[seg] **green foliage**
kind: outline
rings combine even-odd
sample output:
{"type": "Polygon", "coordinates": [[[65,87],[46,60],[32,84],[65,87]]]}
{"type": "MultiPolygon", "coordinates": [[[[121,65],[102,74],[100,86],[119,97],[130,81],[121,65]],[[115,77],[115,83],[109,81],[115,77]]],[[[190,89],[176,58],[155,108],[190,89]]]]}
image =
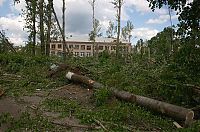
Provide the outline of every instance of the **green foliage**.
{"type": "Polygon", "coordinates": [[[18,120],[12,120],[11,123],[11,127],[7,130],[8,132],[13,131],[53,131],[51,130],[55,127],[50,123],[49,122],[49,121],[43,117],[39,115],[35,116],[35,117],[30,115],[29,113],[25,112],[23,113],[22,114],[18,120]]]}
{"type": "Polygon", "coordinates": [[[56,78],[57,79],[52,80],[48,78],[46,78],[49,67],[52,62],[55,62],[54,58],[50,58],[46,57],[38,56],[31,57],[23,54],[0,54],[0,67],[2,67],[3,71],[5,71],[0,74],[8,73],[17,77],[12,77],[6,76],[8,77],[1,76],[0,79],[0,84],[3,85],[7,95],[14,96],[18,96],[22,94],[28,94],[32,93],[37,89],[41,89],[45,90],[57,87],[63,85],[67,83],[68,82],[63,80],[64,76],[56,78]]]}
{"type": "Polygon", "coordinates": [[[44,108],[48,110],[55,111],[53,112],[58,112],[62,114],[62,117],[69,116],[71,116],[72,113],[73,115],[73,113],[78,111],[80,107],[78,103],[72,100],[56,99],[46,99],[43,103],[44,108]]]}
{"type": "Polygon", "coordinates": [[[13,119],[10,114],[11,113],[2,113],[0,116],[0,127],[4,124],[10,122],[12,119],[13,121],[13,119]]]}
{"type": "Polygon", "coordinates": [[[153,128],[158,127],[159,129],[166,130],[172,130],[174,129],[169,127],[171,122],[170,120],[163,120],[162,118],[158,117],[147,111],[141,108],[131,104],[123,102],[116,101],[108,104],[105,104],[92,110],[82,109],[82,112],[77,115],[80,120],[84,123],[91,124],[95,123],[95,119],[97,119],[102,123],[103,123],[106,128],[111,131],[128,131],[127,128],[131,129],[132,131],[141,130],[151,131],[153,128]]]}
{"type": "Polygon", "coordinates": [[[102,35],[101,31],[100,33],[101,28],[100,21],[96,19],[94,21],[94,27],[93,31],[90,32],[89,35],[90,40],[95,41],[96,37],[101,37],[102,35]]]}
{"type": "Polygon", "coordinates": [[[94,94],[95,102],[97,106],[100,106],[106,103],[107,103],[107,102],[111,97],[111,92],[108,90],[110,89],[104,88],[100,89],[98,89],[94,94]]]}

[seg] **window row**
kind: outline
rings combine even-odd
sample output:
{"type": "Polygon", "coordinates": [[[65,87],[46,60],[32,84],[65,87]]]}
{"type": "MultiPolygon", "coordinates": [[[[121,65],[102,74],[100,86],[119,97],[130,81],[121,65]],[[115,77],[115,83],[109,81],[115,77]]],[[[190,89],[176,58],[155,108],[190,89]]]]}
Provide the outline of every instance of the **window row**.
{"type": "Polygon", "coordinates": [[[89,57],[92,55],[91,52],[75,52],[74,54],[75,56],[86,57],[84,56],[89,57]]]}
{"type": "MultiPolygon", "coordinates": [[[[51,49],[56,49],[56,44],[51,44],[51,49]]],[[[60,49],[62,49],[62,44],[57,44],[57,48],[60,49]]]]}
{"type": "MultiPolygon", "coordinates": [[[[69,45],[70,50],[71,49],[80,50],[92,50],[92,46],[80,45],[69,45]]],[[[98,50],[116,50],[116,46],[98,46],[98,50]]],[[[51,44],[51,49],[56,49],[56,44],[51,44]]],[[[57,44],[57,48],[60,49],[62,49],[62,44],[57,44]]],[[[129,47],[124,46],[123,47],[127,52],[128,48],[129,47]]],[[[96,51],[96,46],[95,49],[96,51]]]]}
{"type": "Polygon", "coordinates": [[[69,45],[70,50],[71,49],[73,49],[80,50],[78,49],[83,50],[91,50],[93,48],[91,46],[81,45],[69,45]]]}

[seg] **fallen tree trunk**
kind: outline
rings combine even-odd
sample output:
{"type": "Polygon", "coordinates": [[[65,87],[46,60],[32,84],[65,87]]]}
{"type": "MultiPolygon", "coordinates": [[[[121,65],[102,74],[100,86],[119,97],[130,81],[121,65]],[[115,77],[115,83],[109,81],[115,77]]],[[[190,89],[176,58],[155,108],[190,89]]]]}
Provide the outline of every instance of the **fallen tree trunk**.
{"type": "Polygon", "coordinates": [[[74,67],[68,64],[60,63],[56,63],[52,65],[51,66],[48,73],[47,77],[51,77],[55,76],[59,73],[63,71],[70,70],[75,73],[78,74],[86,74],[84,73],[90,74],[90,71],[87,69],[83,67],[79,66],[74,67]]]}
{"type": "MultiPolygon", "coordinates": [[[[114,88],[110,88],[111,91],[114,96],[122,100],[124,100],[129,102],[136,103],[136,104],[150,109],[155,111],[166,115],[176,119],[177,120],[185,121],[185,125],[190,125],[194,117],[194,113],[192,110],[182,107],[171,104],[153,99],[137,95],[124,91],[120,91],[114,88]]],[[[105,87],[100,83],[96,82],[87,77],[70,72],[69,71],[66,75],[67,79],[71,80],[75,82],[83,83],[93,88],[100,88],[105,87]]]]}

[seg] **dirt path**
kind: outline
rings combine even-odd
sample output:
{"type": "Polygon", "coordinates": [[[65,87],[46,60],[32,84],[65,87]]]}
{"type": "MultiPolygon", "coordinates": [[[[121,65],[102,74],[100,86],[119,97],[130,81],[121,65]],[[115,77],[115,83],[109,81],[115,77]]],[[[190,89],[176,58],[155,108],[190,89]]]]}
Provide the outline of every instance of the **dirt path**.
{"type": "MultiPolygon", "coordinates": [[[[79,85],[74,85],[70,84],[56,89],[53,89],[49,91],[36,91],[33,95],[29,96],[23,96],[16,98],[6,97],[5,95],[0,98],[0,116],[4,113],[10,113],[10,114],[14,119],[18,119],[21,115],[21,113],[26,111],[31,112],[32,115],[34,115],[34,111],[39,108],[40,110],[40,107],[43,101],[48,98],[60,98],[66,100],[74,100],[81,104],[81,105],[90,107],[92,106],[91,101],[91,96],[93,95],[93,91],[85,88],[79,85]]],[[[85,128],[71,127],[69,126],[77,126],[81,125],[79,120],[74,117],[68,117],[60,118],[60,113],[45,111],[45,109],[41,109],[40,113],[41,111],[42,116],[57,124],[63,125],[64,124],[68,124],[70,131],[78,132],[79,131],[83,131],[87,130],[85,128]]],[[[11,124],[3,124],[0,128],[0,132],[2,131],[2,132],[6,130],[10,125],[11,124]]]]}

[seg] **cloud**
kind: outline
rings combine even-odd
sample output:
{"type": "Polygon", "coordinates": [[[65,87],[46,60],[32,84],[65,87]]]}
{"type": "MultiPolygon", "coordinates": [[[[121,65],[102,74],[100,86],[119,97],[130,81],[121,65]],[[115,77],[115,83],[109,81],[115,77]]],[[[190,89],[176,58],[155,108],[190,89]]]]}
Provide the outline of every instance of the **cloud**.
{"type": "MultiPolygon", "coordinates": [[[[66,0],[66,34],[71,35],[69,34],[76,35],[88,35],[88,34],[92,29],[92,8],[88,1],[89,0],[66,0]]],[[[22,40],[27,40],[27,33],[23,32],[23,28],[25,24],[24,20],[19,16],[6,16],[0,18],[0,23],[4,29],[8,29],[8,35],[10,35],[11,39],[12,40],[17,43],[21,43],[22,40]]],[[[102,27],[102,33],[103,31],[104,33],[108,26],[109,20],[116,22],[116,11],[113,6],[110,2],[113,0],[97,0],[96,2],[95,13],[95,17],[99,20],[102,27]]],[[[141,14],[148,13],[152,12],[150,8],[149,7],[149,3],[145,0],[125,0],[125,2],[122,9],[122,23],[130,19],[131,19],[131,14],[128,14],[128,10],[132,10],[141,13],[141,14]]],[[[148,28],[136,28],[133,33],[135,35],[138,37],[151,38],[148,36],[150,36],[154,35],[157,30],[153,30],[148,28]],[[147,35],[142,35],[142,34],[146,34],[147,35]]],[[[54,0],[54,7],[61,25],[62,25],[62,0],[54,0]]],[[[15,4],[15,7],[12,0],[9,1],[13,4],[10,4],[12,13],[13,12],[22,13],[21,9],[25,9],[25,0],[21,0],[19,4],[15,4]]],[[[160,10],[156,10],[155,13],[158,14],[162,15],[167,13],[166,9],[162,9],[160,10]]],[[[149,20],[148,24],[153,23],[153,19],[149,20]]],[[[2,0],[0,0],[1,3],[2,0]]]]}
{"type": "Polygon", "coordinates": [[[130,6],[136,8],[134,9],[138,12],[142,12],[142,13],[146,12],[150,12],[151,11],[149,7],[149,3],[145,0],[126,0],[125,2],[125,6],[130,7],[130,6]]]}
{"type": "Polygon", "coordinates": [[[137,28],[132,31],[132,36],[137,38],[140,39],[141,38],[147,40],[145,39],[149,40],[150,39],[158,33],[159,31],[155,29],[145,28],[137,28]]]}
{"type": "Polygon", "coordinates": [[[14,16],[13,14],[9,14],[5,17],[0,17],[0,29],[5,30],[6,32],[6,36],[8,36],[11,42],[15,44],[16,45],[24,45],[23,42],[26,38],[27,40],[27,35],[25,31],[23,31],[23,28],[25,23],[23,19],[19,16],[14,16]]]}
{"type": "MultiPolygon", "coordinates": [[[[170,20],[170,16],[168,15],[162,15],[157,18],[150,19],[145,23],[150,24],[161,24],[165,23],[170,20]]],[[[173,19],[177,19],[179,17],[177,15],[173,15],[171,18],[173,21],[173,19]]]]}
{"type": "Polygon", "coordinates": [[[5,1],[6,0],[0,0],[0,6],[2,6],[5,1]]]}

